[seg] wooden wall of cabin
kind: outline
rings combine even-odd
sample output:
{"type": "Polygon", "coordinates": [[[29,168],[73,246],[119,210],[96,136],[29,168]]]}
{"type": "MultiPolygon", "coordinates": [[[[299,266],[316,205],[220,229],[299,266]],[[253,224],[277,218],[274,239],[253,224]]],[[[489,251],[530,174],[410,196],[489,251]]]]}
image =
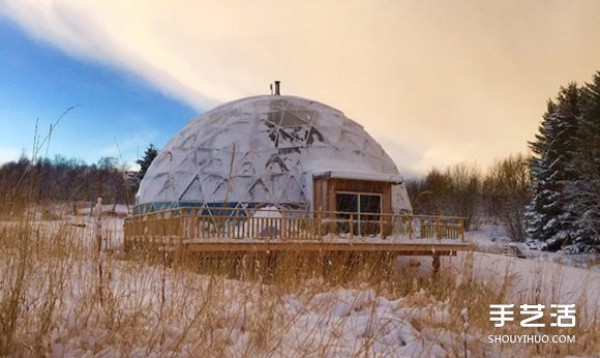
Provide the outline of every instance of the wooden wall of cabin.
{"type": "Polygon", "coordinates": [[[329,191],[328,188],[328,179],[314,179],[313,184],[313,211],[329,211],[329,203],[327,199],[327,195],[329,191]]]}
{"type": "Polygon", "coordinates": [[[347,192],[372,193],[380,194],[382,197],[382,213],[392,213],[391,192],[391,183],[385,182],[357,180],[345,179],[325,179],[314,179],[313,186],[313,207],[315,211],[336,211],[336,194],[338,191],[347,192]]]}

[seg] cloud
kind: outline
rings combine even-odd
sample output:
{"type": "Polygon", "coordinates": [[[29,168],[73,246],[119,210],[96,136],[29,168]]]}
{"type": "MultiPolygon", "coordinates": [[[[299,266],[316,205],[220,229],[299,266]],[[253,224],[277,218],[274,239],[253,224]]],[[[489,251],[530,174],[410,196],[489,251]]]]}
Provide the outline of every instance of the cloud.
{"type": "Polygon", "coordinates": [[[424,171],[433,166],[444,167],[455,161],[478,161],[484,165],[513,152],[522,152],[534,133],[548,97],[553,96],[561,85],[573,80],[581,82],[589,80],[600,62],[600,47],[595,45],[600,35],[600,3],[583,1],[561,2],[531,1],[474,2],[470,1],[435,2],[425,1],[228,1],[208,2],[151,0],[141,1],[59,1],[0,0],[0,13],[16,22],[32,35],[73,55],[124,69],[138,75],[166,94],[189,103],[200,111],[239,97],[267,93],[269,81],[283,80],[283,93],[316,99],[338,108],[362,124],[377,140],[386,140],[400,169],[424,171]]]}

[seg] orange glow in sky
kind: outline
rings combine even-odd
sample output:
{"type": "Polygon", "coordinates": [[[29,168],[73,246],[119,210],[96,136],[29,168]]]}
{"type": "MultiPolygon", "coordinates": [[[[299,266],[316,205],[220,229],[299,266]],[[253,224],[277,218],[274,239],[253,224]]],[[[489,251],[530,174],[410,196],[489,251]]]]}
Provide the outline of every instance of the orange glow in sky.
{"type": "Polygon", "coordinates": [[[460,162],[476,163],[486,166],[513,153],[524,153],[538,126],[547,100],[570,81],[585,82],[600,68],[600,1],[433,1],[427,0],[329,1],[44,1],[0,0],[0,13],[18,23],[26,32],[74,56],[120,68],[138,75],[157,89],[196,108],[201,112],[221,103],[247,96],[269,93],[268,84],[274,80],[282,80],[282,93],[315,99],[342,110],[346,115],[362,124],[371,135],[381,143],[404,173],[424,173],[434,166],[441,168],[460,162]]]}

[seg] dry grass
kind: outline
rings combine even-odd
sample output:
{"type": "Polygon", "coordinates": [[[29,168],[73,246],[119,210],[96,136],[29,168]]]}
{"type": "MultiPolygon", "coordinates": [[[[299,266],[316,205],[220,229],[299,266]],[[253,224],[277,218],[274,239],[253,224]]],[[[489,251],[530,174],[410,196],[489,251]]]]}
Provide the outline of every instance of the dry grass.
{"type": "MultiPolygon", "coordinates": [[[[309,257],[291,253],[278,257],[275,262],[260,257],[240,259],[236,257],[200,260],[196,257],[166,257],[160,253],[140,254],[128,258],[122,253],[97,252],[90,229],[71,225],[65,220],[39,221],[26,209],[22,215],[0,221],[0,356],[117,356],[264,357],[371,356],[376,352],[394,354],[412,344],[420,349],[413,352],[418,356],[465,356],[465,345],[470,356],[537,355],[543,356],[584,355],[600,351],[596,319],[581,319],[575,330],[567,333],[577,335],[577,343],[570,345],[489,345],[486,336],[493,333],[489,320],[489,304],[510,302],[515,276],[508,271],[493,282],[479,282],[472,270],[472,252],[462,264],[459,275],[444,268],[436,278],[418,276],[413,266],[391,271],[388,260],[373,255],[357,259],[349,256],[327,257],[309,257]],[[403,347],[391,338],[406,329],[417,342],[406,342],[403,347]],[[463,308],[468,308],[468,328],[463,325],[463,308]],[[361,337],[350,337],[357,331],[361,337]]],[[[543,299],[540,282],[533,285],[525,300],[543,299]]],[[[514,328],[504,334],[524,334],[524,329],[514,328]]],[[[598,312],[586,312],[586,317],[598,317],[598,312]]],[[[587,302],[577,302],[578,307],[587,307],[587,302]]]]}

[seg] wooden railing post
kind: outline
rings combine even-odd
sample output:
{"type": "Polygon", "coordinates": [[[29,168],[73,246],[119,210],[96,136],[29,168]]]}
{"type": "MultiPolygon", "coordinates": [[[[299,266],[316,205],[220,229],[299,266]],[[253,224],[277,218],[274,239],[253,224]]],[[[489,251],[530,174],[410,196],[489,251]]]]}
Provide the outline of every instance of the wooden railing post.
{"type": "Polygon", "coordinates": [[[189,229],[190,227],[189,234],[189,239],[196,239],[197,229],[197,209],[191,209],[190,215],[188,219],[189,219],[189,229]]]}
{"type": "Polygon", "coordinates": [[[322,221],[323,219],[322,212],[320,209],[317,213],[317,236],[319,240],[323,240],[322,223],[323,225],[322,221]]]}
{"type": "Polygon", "coordinates": [[[290,228],[288,220],[288,215],[287,211],[284,211],[282,215],[280,233],[280,237],[282,240],[286,240],[290,238],[290,234],[289,229],[290,228]]]}

